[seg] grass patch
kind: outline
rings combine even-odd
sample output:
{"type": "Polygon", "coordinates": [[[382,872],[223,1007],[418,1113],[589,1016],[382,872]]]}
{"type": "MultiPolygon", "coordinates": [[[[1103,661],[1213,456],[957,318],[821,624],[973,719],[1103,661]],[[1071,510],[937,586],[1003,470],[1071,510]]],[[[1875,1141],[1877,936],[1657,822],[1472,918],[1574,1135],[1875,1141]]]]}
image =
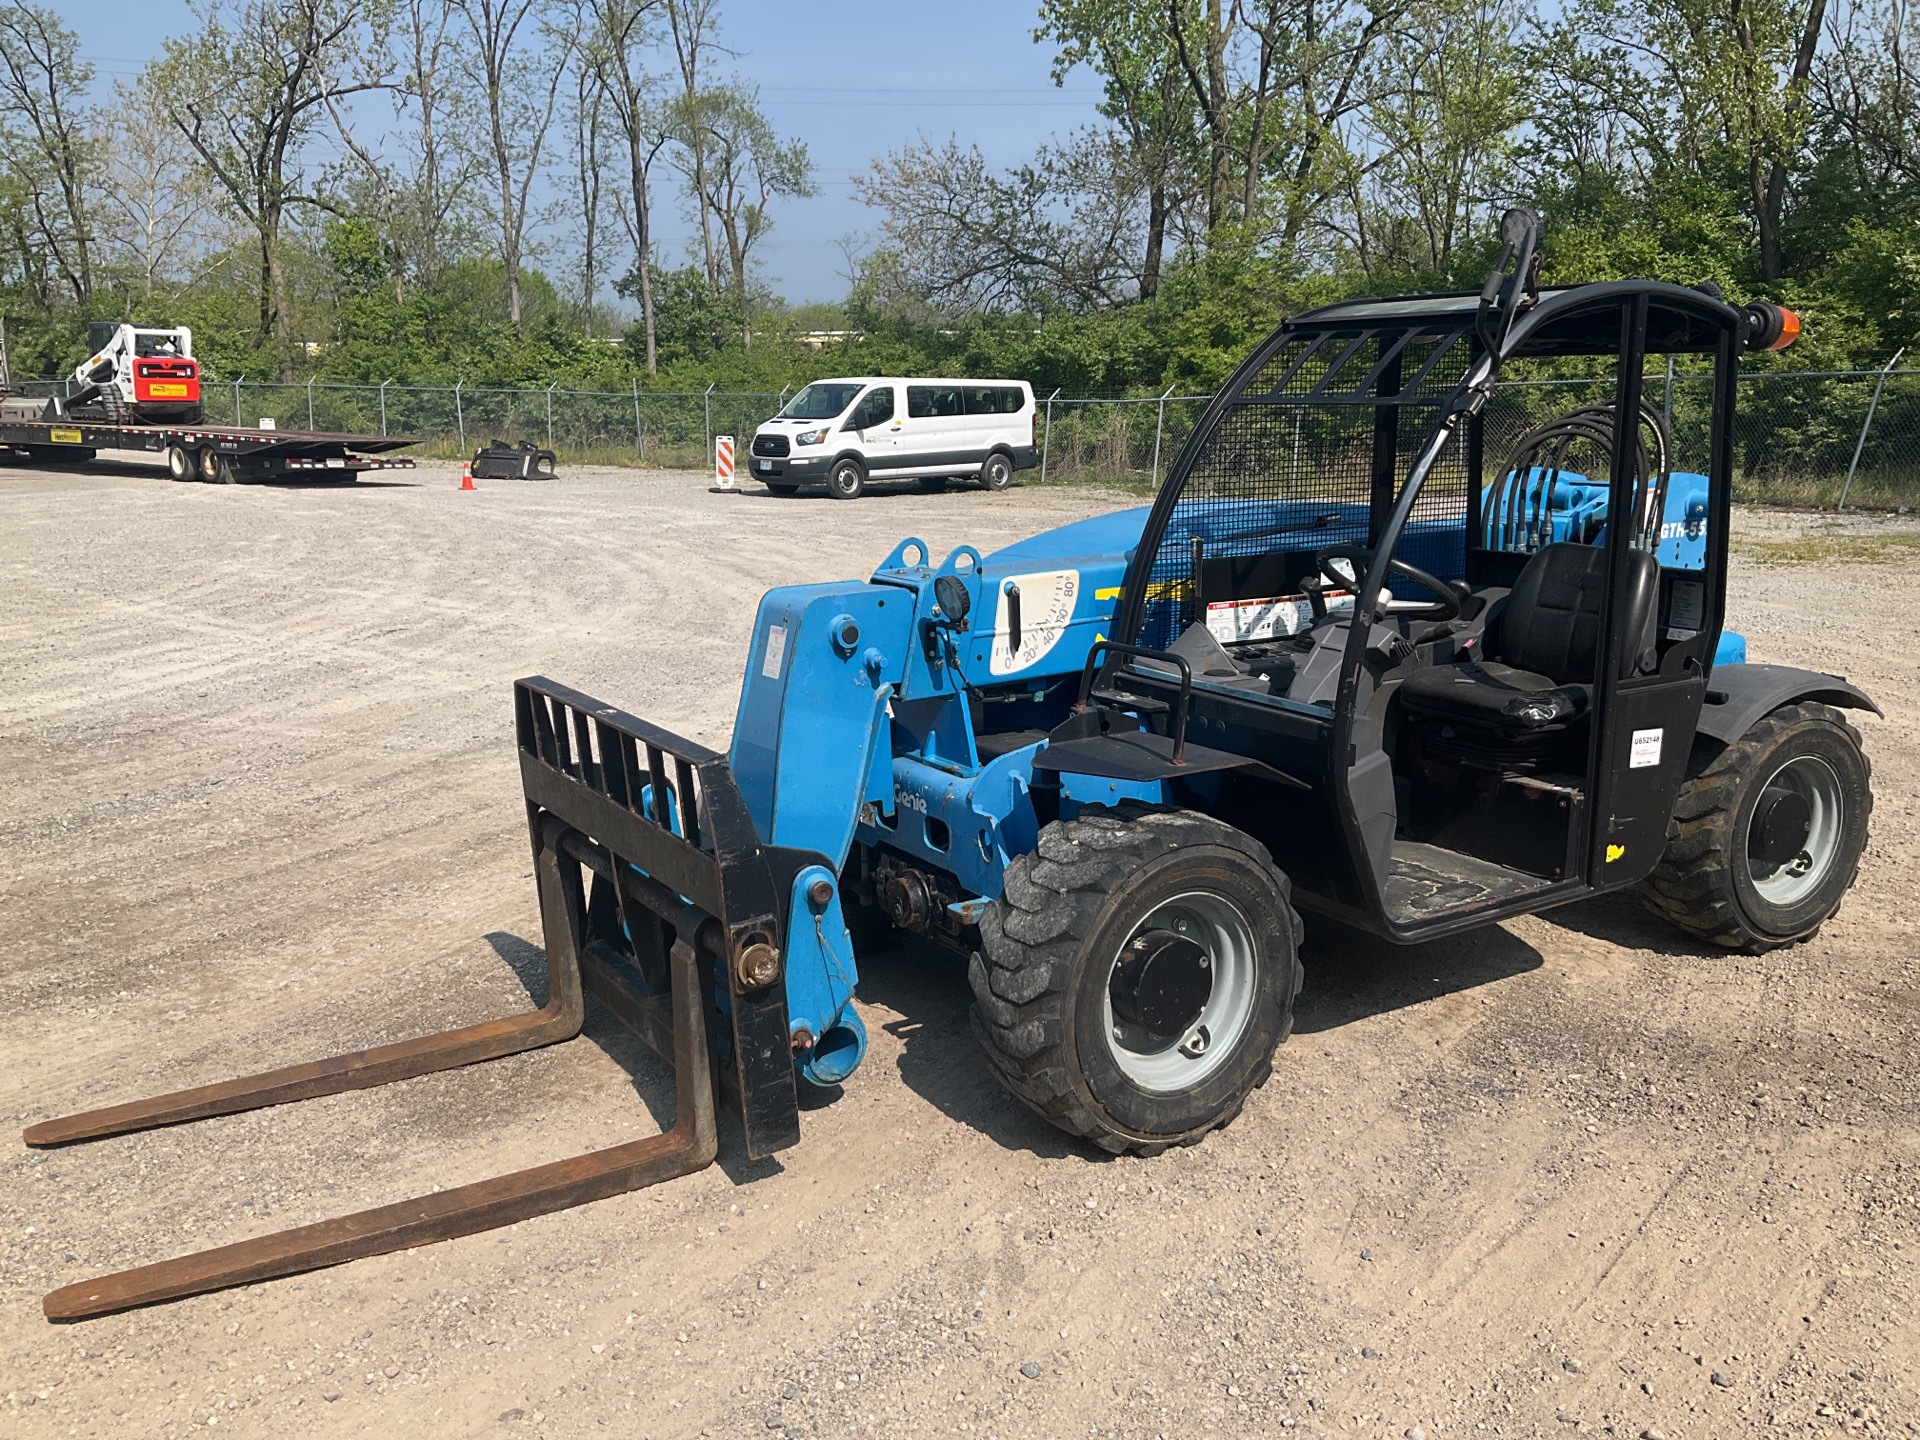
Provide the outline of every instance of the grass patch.
{"type": "Polygon", "coordinates": [[[1920,478],[1911,467],[1903,468],[1863,468],[1855,477],[1851,488],[1847,489],[1845,473],[1742,473],[1734,479],[1734,500],[1738,503],[1821,510],[1835,509],[1844,490],[1849,509],[1895,510],[1920,504],[1920,478]]]}
{"type": "MultiPolygon", "coordinates": [[[[1045,487],[1080,487],[1106,490],[1151,498],[1157,494],[1159,487],[1146,471],[1133,471],[1117,474],[1102,469],[1086,468],[1059,470],[1050,468],[1046,476],[1045,487]]],[[[1028,482],[1038,486],[1040,471],[1036,469],[1020,473],[1028,482]]]]}
{"type": "Polygon", "coordinates": [[[1734,552],[1764,565],[1810,565],[1844,563],[1894,563],[1920,557],[1920,530],[1867,531],[1820,531],[1788,539],[1768,540],[1734,537],[1732,545],[1734,552]]]}

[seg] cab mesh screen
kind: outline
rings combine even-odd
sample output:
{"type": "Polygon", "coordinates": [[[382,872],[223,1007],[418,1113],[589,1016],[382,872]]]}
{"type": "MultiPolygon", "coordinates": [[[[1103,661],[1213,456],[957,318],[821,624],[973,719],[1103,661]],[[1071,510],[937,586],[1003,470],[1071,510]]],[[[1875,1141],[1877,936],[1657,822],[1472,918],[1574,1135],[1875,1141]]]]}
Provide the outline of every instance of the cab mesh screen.
{"type": "MultiPolygon", "coordinates": [[[[1229,400],[1211,429],[1195,437],[1168,480],[1182,488],[1150,570],[1140,645],[1164,649],[1192,624],[1205,622],[1207,604],[1291,594],[1315,550],[1338,545],[1366,546],[1384,523],[1416,454],[1424,447],[1473,356],[1464,331],[1358,330],[1294,333],[1229,400]],[[1224,567],[1254,578],[1223,595],[1215,577],[1224,567]],[[1277,557],[1272,565],[1206,566],[1207,561],[1277,557]]],[[[1397,554],[1443,580],[1463,575],[1468,466],[1464,424],[1431,470],[1397,554]]],[[[1411,599],[1425,596],[1420,587],[1396,578],[1393,591],[1411,599]]]]}

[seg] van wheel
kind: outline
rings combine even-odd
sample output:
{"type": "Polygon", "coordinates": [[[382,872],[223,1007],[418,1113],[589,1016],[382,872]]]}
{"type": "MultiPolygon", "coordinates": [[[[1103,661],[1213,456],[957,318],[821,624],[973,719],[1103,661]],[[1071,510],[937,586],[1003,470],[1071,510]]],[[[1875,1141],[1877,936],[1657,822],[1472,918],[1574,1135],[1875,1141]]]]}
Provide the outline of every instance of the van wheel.
{"type": "Polygon", "coordinates": [[[1000,451],[988,456],[981,470],[981,483],[988,491],[1002,491],[1008,488],[1012,481],[1014,468],[1009,457],[1000,451]]]}
{"type": "Polygon", "coordinates": [[[923,492],[934,493],[945,490],[949,482],[949,477],[943,476],[923,476],[917,478],[915,482],[917,487],[923,492]]]}
{"type": "Polygon", "coordinates": [[[866,480],[864,469],[858,461],[850,457],[836,462],[827,476],[826,489],[833,498],[848,500],[859,498],[863,494],[866,480]]]}

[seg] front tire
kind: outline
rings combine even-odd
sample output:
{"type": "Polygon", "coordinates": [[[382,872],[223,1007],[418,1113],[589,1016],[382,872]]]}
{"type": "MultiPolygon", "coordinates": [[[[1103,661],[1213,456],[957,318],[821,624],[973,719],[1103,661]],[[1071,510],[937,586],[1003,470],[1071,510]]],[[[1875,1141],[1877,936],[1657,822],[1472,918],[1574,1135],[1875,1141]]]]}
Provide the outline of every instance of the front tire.
{"type": "Polygon", "coordinates": [[[995,452],[988,456],[981,469],[981,482],[984,488],[990,491],[1004,491],[1012,484],[1014,469],[1011,459],[1003,452],[995,452]]]}
{"type": "Polygon", "coordinates": [[[844,458],[835,463],[828,474],[826,485],[829,495],[836,499],[849,500],[860,498],[864,491],[866,478],[864,468],[856,459],[844,458]]]}
{"type": "Polygon", "coordinates": [[[1827,705],[1804,701],[1772,711],[1682,787],[1673,812],[1678,827],[1662,859],[1642,888],[1646,906],[1691,935],[1721,946],[1757,953],[1809,939],[1836,910],[1854,881],[1867,840],[1872,801],[1869,764],[1858,731],[1827,705]]]}
{"type": "Polygon", "coordinates": [[[1153,809],[1129,803],[1115,810],[1096,808],[1042,830],[1036,851],[1009,866],[1002,895],[980,919],[982,946],[970,963],[974,1023],[991,1068],[1017,1099],[1057,1126],[1114,1153],[1154,1154],[1172,1144],[1192,1144],[1231,1120],[1271,1073],[1273,1051],[1289,1033],[1302,974],[1297,951],[1302,929],[1287,884],[1262,845],[1236,829],[1192,812],[1153,809]]]}

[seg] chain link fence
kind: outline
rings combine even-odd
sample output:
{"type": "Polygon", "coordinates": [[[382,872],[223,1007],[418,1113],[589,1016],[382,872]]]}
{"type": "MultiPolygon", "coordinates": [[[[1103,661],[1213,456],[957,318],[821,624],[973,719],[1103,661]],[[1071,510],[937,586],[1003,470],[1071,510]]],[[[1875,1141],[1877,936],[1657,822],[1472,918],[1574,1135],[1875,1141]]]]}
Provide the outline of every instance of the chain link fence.
{"type": "MultiPolygon", "coordinates": [[[[492,440],[540,443],[567,461],[703,469],[711,465],[715,435],[732,435],[741,455],[757,427],[782,406],[791,392],[608,390],[402,385],[280,384],[209,378],[204,387],[207,422],[414,437],[427,455],[463,456],[492,440]]],[[[1893,509],[1920,507],[1920,369],[1889,367],[1879,371],[1753,372],[1741,377],[1735,415],[1734,486],[1739,500],[1822,508],[1844,505],[1893,509]]],[[[1153,491],[1212,397],[1205,394],[1070,398],[1057,392],[1037,399],[1042,468],[1023,477],[1050,483],[1103,485],[1146,494],[1153,491]]],[[[1607,394],[1611,383],[1582,378],[1507,382],[1498,388],[1487,413],[1488,466],[1505,457],[1505,445],[1530,425],[1607,394]]],[[[1705,469],[1711,377],[1665,369],[1646,376],[1645,399],[1669,420],[1677,469],[1705,469]]],[[[14,388],[28,394],[66,393],[69,381],[24,381],[14,388]]]]}
{"type": "MultiPolygon", "coordinates": [[[[1841,505],[1887,509],[1920,508],[1920,369],[1889,368],[1879,371],[1813,372],[1752,372],[1741,377],[1735,406],[1733,452],[1735,498],[1744,502],[1830,508],[1841,505]]],[[[1211,399],[1208,395],[1090,399],[1054,395],[1040,401],[1047,481],[1104,483],[1145,492],[1152,491],[1211,399]]],[[[1576,407],[1611,399],[1612,380],[1589,378],[1511,381],[1498,387],[1486,413],[1486,453],[1489,469],[1503,461],[1515,439],[1531,426],[1576,407]]],[[[1645,377],[1644,402],[1663,413],[1673,440],[1674,469],[1704,471],[1708,462],[1712,377],[1662,369],[1645,377]]]]}

